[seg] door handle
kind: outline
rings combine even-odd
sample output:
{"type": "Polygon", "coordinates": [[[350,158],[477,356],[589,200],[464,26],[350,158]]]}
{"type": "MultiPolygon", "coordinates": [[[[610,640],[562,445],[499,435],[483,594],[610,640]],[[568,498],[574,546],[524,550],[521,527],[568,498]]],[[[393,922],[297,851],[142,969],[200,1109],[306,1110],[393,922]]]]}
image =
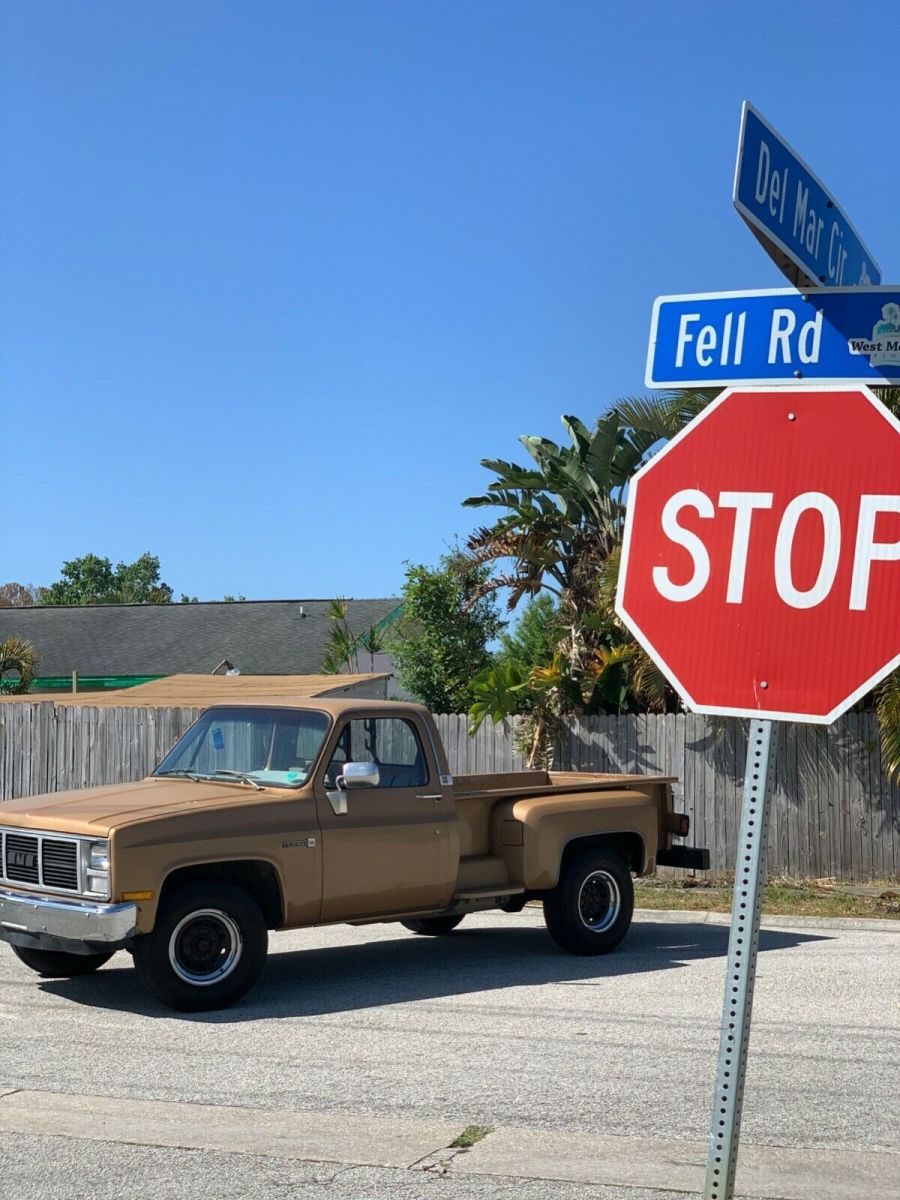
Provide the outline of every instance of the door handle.
{"type": "Polygon", "coordinates": [[[423,794],[421,795],[417,794],[416,799],[429,800],[439,802],[443,800],[443,794],[423,794]]]}

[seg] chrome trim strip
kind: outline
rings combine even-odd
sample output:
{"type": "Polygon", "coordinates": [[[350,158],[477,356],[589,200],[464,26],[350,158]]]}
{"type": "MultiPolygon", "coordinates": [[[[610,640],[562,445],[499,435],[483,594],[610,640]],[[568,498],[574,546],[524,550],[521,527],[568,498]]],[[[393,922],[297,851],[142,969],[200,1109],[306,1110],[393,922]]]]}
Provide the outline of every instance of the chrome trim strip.
{"type": "Polygon", "coordinates": [[[40,940],[45,936],[69,941],[121,945],[136,931],[137,907],[135,903],[105,904],[47,898],[0,889],[0,938],[5,938],[5,931],[28,934],[40,940]]]}

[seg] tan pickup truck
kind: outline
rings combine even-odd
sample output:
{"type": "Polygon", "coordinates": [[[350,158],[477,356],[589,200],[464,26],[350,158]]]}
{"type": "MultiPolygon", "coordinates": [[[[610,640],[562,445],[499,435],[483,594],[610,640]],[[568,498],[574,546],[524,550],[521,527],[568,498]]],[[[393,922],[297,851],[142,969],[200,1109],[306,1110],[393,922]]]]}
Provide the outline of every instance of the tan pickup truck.
{"type": "Polygon", "coordinates": [[[322,699],[209,708],[144,781],[18,799],[0,807],[0,934],[24,963],[45,977],[83,975],[100,967],[118,948],[131,951],[140,974],[159,999],[176,1010],[199,1011],[224,1007],[244,995],[263,970],[270,929],[397,920],[417,934],[448,935],[468,913],[491,907],[517,913],[530,898],[542,899],[548,932],[561,948],[580,955],[612,951],[630,927],[633,905],[632,874],[643,875],[664,864],[707,870],[709,851],[671,846],[688,832],[688,818],[673,811],[670,778],[533,771],[452,777],[431,715],[417,705],[322,699]]]}

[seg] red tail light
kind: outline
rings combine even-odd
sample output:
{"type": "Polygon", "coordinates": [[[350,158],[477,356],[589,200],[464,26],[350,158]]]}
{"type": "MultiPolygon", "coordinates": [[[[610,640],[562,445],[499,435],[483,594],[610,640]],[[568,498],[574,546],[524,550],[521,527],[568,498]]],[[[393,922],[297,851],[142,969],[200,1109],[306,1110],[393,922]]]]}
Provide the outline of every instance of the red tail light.
{"type": "Polygon", "coordinates": [[[670,812],[666,815],[665,822],[665,829],[671,832],[677,837],[686,837],[690,828],[690,817],[686,814],[670,812]]]}

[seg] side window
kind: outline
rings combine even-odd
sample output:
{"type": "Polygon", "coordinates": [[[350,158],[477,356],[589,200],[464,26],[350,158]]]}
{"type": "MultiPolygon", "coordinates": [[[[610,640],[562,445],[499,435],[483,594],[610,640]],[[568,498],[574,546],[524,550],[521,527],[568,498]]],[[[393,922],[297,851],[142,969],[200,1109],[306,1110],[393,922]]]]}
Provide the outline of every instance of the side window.
{"type": "Polygon", "coordinates": [[[404,718],[380,718],[354,719],[345,727],[326,772],[326,785],[333,786],[345,762],[377,762],[380,772],[380,788],[403,787],[422,787],[428,784],[428,767],[419,736],[413,724],[404,718]]]}

